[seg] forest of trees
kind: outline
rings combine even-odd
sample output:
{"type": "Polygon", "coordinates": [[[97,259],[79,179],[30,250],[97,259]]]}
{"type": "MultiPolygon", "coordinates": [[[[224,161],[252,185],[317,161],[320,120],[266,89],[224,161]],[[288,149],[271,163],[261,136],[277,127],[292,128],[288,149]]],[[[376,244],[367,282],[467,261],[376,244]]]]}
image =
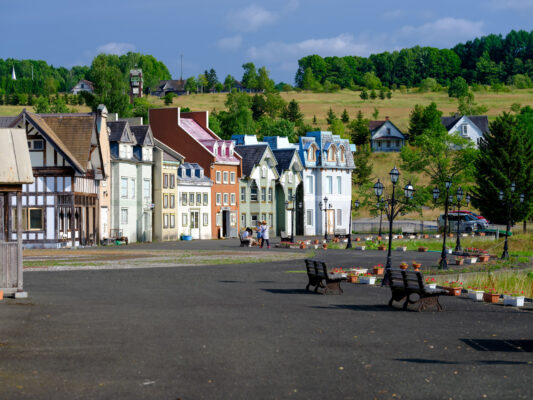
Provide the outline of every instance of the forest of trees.
{"type": "Polygon", "coordinates": [[[440,49],[429,47],[415,47],[392,52],[385,52],[371,55],[367,58],[355,56],[333,57],[323,57],[316,55],[306,56],[298,61],[299,66],[295,79],[296,86],[302,89],[315,90],[333,85],[343,88],[357,89],[361,87],[375,89],[383,86],[393,89],[403,86],[408,87],[419,86],[425,79],[432,78],[440,85],[447,86],[457,77],[462,77],[470,84],[490,84],[501,83],[529,87],[533,78],[533,31],[512,31],[506,36],[492,34],[457,45],[452,49],[440,49]]]}

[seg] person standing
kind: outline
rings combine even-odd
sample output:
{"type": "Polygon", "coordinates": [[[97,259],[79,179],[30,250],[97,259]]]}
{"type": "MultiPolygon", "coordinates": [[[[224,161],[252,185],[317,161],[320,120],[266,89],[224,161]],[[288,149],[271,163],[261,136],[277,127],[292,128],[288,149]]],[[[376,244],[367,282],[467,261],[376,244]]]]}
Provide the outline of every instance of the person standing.
{"type": "Polygon", "coordinates": [[[261,227],[261,234],[262,238],[261,247],[262,248],[266,240],[267,248],[270,248],[269,237],[269,228],[266,222],[267,221],[263,221],[261,227]]]}

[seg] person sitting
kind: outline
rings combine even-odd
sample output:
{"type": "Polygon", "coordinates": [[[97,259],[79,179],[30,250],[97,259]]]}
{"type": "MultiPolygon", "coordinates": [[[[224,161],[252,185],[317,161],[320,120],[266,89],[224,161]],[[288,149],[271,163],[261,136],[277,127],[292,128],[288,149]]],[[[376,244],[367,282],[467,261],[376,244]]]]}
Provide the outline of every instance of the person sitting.
{"type": "Polygon", "coordinates": [[[244,242],[248,242],[248,247],[249,247],[253,246],[256,242],[254,238],[250,235],[250,233],[248,229],[245,229],[241,235],[241,240],[244,242]]]}

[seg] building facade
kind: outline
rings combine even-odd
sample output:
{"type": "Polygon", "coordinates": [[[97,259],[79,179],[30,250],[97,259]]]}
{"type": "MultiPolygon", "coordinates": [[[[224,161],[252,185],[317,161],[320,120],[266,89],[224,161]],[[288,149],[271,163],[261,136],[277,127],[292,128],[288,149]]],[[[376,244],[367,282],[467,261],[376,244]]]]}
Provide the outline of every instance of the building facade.
{"type": "Polygon", "coordinates": [[[198,163],[185,163],[178,167],[177,173],[178,227],[178,235],[190,235],[194,239],[211,239],[212,235],[211,222],[211,189],[213,182],[204,175],[204,170],[198,163]]]}
{"type": "Polygon", "coordinates": [[[466,139],[471,140],[476,148],[479,146],[479,142],[489,130],[488,116],[468,116],[454,115],[456,116],[441,117],[441,121],[450,135],[451,134],[455,133],[466,139]]]}
{"type": "Polygon", "coordinates": [[[336,230],[344,230],[349,233],[349,219],[352,191],[352,181],[351,176],[354,164],[349,141],[329,132],[320,131],[316,132],[308,132],[305,137],[300,137],[299,148],[299,153],[303,166],[302,177],[303,181],[304,235],[323,235],[326,231],[331,235],[336,230]]]}
{"type": "Polygon", "coordinates": [[[399,152],[405,146],[406,138],[404,134],[386,117],[386,119],[381,121],[369,121],[369,127],[371,135],[371,147],[373,152],[399,152]]]}
{"type": "Polygon", "coordinates": [[[178,214],[178,201],[179,201],[177,188],[178,170],[184,160],[183,156],[169,147],[159,140],[154,139],[154,143],[153,190],[154,207],[153,220],[153,237],[155,241],[173,241],[179,239],[178,214]]]}
{"type": "Polygon", "coordinates": [[[220,139],[216,134],[209,129],[209,116],[207,111],[182,113],[179,108],[150,109],[150,122],[155,138],[161,141],[174,150],[180,152],[185,158],[196,161],[204,170],[206,176],[214,182],[211,191],[211,218],[212,238],[237,237],[239,226],[239,180],[241,176],[241,157],[234,150],[234,142],[220,139]]]}
{"type": "Polygon", "coordinates": [[[242,230],[248,227],[256,228],[261,221],[266,221],[271,231],[271,234],[275,234],[277,230],[276,197],[275,195],[276,187],[276,183],[279,179],[279,175],[276,168],[277,162],[271,149],[267,144],[254,144],[250,145],[235,146],[235,151],[242,157],[242,176],[239,181],[240,211],[240,225],[242,230]]]}

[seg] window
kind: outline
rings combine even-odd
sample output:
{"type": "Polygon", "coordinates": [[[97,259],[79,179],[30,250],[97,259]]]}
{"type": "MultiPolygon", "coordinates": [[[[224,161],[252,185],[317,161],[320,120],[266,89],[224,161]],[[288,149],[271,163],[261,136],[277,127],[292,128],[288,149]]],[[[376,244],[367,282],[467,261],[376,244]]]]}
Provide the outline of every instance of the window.
{"type": "Polygon", "coordinates": [[[230,183],[233,184],[235,183],[235,172],[231,172],[230,175],[230,183]]]}
{"type": "Polygon", "coordinates": [[[269,188],[268,191],[268,201],[271,202],[272,202],[273,198],[273,192],[272,188],[269,188]]]}
{"type": "Polygon", "coordinates": [[[331,145],[329,148],[327,153],[327,157],[328,161],[336,161],[336,151],[335,146],[331,145]]]}
{"type": "Polygon", "coordinates": [[[306,179],[307,183],[306,192],[308,194],[313,194],[314,190],[313,185],[313,176],[307,176],[306,179]]]}
{"type": "Polygon", "coordinates": [[[308,155],[307,157],[308,161],[312,162],[316,161],[316,153],[315,155],[316,150],[314,145],[311,145],[308,150],[308,155]]]}
{"type": "Polygon", "coordinates": [[[168,188],[168,174],[163,174],[163,188],[168,188]]]}
{"type": "Polygon", "coordinates": [[[164,214],[163,219],[163,226],[164,228],[168,228],[169,226],[169,216],[168,214],[164,214]]]}
{"type": "Polygon", "coordinates": [[[221,205],[221,193],[216,193],[216,205],[221,205]]]}
{"type": "Polygon", "coordinates": [[[468,126],[467,124],[463,124],[461,127],[461,133],[463,136],[467,136],[468,132],[468,126]]]}
{"type": "Polygon", "coordinates": [[[135,199],[135,178],[130,178],[130,186],[129,191],[130,189],[130,194],[129,198],[131,199],[135,199]]]}
{"type": "Polygon", "coordinates": [[[216,171],[216,183],[221,183],[221,171],[216,171]]]}
{"type": "Polygon", "coordinates": [[[163,197],[163,208],[168,208],[168,196],[166,193],[163,197]]]}
{"type": "Polygon", "coordinates": [[[121,144],[119,144],[119,158],[123,159],[126,158],[126,146],[121,144]]]}
{"type": "Polygon", "coordinates": [[[338,194],[342,194],[342,179],[339,175],[337,178],[337,190],[338,194]]]}
{"type": "Polygon", "coordinates": [[[381,141],[377,141],[378,148],[381,148],[382,146],[382,142],[381,141]]]}
{"type": "Polygon", "coordinates": [[[270,213],[268,215],[268,224],[271,228],[273,225],[273,215],[274,214],[270,213]]]}
{"type": "Polygon", "coordinates": [[[293,183],[293,172],[291,171],[289,171],[288,175],[288,179],[289,183],[293,183]]]}
{"type": "Polygon", "coordinates": [[[340,158],[341,162],[345,162],[345,151],[344,146],[342,146],[339,148],[340,158]]]}
{"type": "Polygon", "coordinates": [[[203,196],[203,205],[206,206],[208,205],[208,193],[204,193],[203,196]]]}
{"type": "Polygon", "coordinates": [[[326,187],[327,193],[328,194],[332,194],[333,190],[333,181],[332,176],[327,176],[326,179],[327,189],[326,187]]]}
{"type": "Polygon", "coordinates": [[[170,188],[174,188],[175,186],[175,176],[174,174],[170,174],[170,184],[170,188]]]}
{"type": "Polygon", "coordinates": [[[266,178],[267,176],[267,169],[264,165],[261,169],[261,176],[262,178],[266,178]]]}
{"type": "Polygon", "coordinates": [[[232,227],[236,227],[237,223],[237,213],[235,212],[231,212],[230,215],[230,226],[232,227]]]}
{"type": "Polygon", "coordinates": [[[250,200],[253,201],[258,201],[258,188],[255,182],[256,181],[252,181],[252,183],[250,189],[251,193],[251,197],[250,200]]]}
{"type": "Polygon", "coordinates": [[[122,177],[121,178],[121,198],[127,198],[128,194],[128,178],[122,177]]]}
{"type": "Polygon", "coordinates": [[[188,215],[185,213],[183,213],[182,216],[182,226],[185,227],[187,226],[188,220],[188,215]]]}
{"type": "Polygon", "coordinates": [[[175,195],[170,195],[170,208],[173,208],[171,209],[175,208],[175,195]]]}
{"type": "Polygon", "coordinates": [[[36,139],[28,141],[28,146],[29,150],[43,150],[44,148],[44,141],[41,139],[36,139]]]}
{"type": "Polygon", "coordinates": [[[266,215],[267,214],[263,213],[261,215],[261,221],[266,221],[266,215]]]}
{"type": "Polygon", "coordinates": [[[228,183],[228,173],[229,172],[225,171],[223,173],[223,183],[226,184],[228,183]]]}
{"type": "Polygon", "coordinates": [[[128,208],[121,208],[121,224],[124,225],[128,223],[128,208]]]}
{"type": "Polygon", "coordinates": [[[170,228],[175,228],[175,214],[170,214],[170,228]]]}
{"type": "Polygon", "coordinates": [[[251,225],[254,227],[256,227],[258,223],[258,215],[256,214],[251,214],[251,225]]]}
{"type": "Polygon", "coordinates": [[[241,203],[246,202],[246,187],[241,187],[240,190],[240,199],[241,203]]]}
{"type": "Polygon", "coordinates": [[[220,227],[221,226],[221,222],[222,218],[221,217],[221,213],[217,213],[216,216],[216,226],[220,227]]]}
{"type": "Polygon", "coordinates": [[[306,211],[306,224],[309,226],[313,226],[313,210],[309,209],[307,210],[306,211]]]}
{"type": "Polygon", "coordinates": [[[209,222],[209,215],[210,214],[206,213],[201,214],[203,215],[203,226],[208,226],[209,222]]]}
{"type": "Polygon", "coordinates": [[[33,230],[43,230],[44,228],[43,213],[43,209],[37,208],[29,208],[28,211],[28,219],[27,217],[28,225],[28,230],[32,231],[33,230]]]}
{"type": "Polygon", "coordinates": [[[245,228],[246,226],[246,215],[247,214],[243,213],[241,215],[241,228],[245,228]]]}
{"type": "Polygon", "coordinates": [[[389,128],[387,128],[387,135],[390,136],[391,134],[391,129],[389,128]]]}
{"type": "Polygon", "coordinates": [[[150,199],[151,197],[151,183],[149,179],[144,179],[143,184],[143,197],[146,199],[150,199]]]}
{"type": "Polygon", "coordinates": [[[337,226],[342,226],[342,209],[337,209],[337,223],[336,221],[337,226]]]}
{"type": "Polygon", "coordinates": [[[267,188],[263,187],[261,189],[261,201],[265,202],[266,200],[266,189],[267,188]]]}
{"type": "Polygon", "coordinates": [[[236,203],[236,197],[235,193],[231,193],[231,205],[235,205],[236,203]]]}
{"type": "Polygon", "coordinates": [[[186,193],[182,193],[182,205],[185,206],[187,205],[188,194],[186,193]]]}
{"type": "Polygon", "coordinates": [[[195,194],[193,193],[189,193],[189,204],[190,206],[194,206],[195,200],[195,194]]]}
{"type": "Polygon", "coordinates": [[[228,193],[224,193],[223,196],[223,203],[224,205],[228,205],[229,201],[229,198],[228,193]]]}
{"type": "Polygon", "coordinates": [[[391,144],[391,142],[392,141],[388,140],[386,142],[386,147],[389,148],[391,144]]]}
{"type": "Polygon", "coordinates": [[[293,190],[294,189],[290,188],[288,190],[288,200],[291,201],[293,200],[291,200],[293,197],[293,190]]]}

